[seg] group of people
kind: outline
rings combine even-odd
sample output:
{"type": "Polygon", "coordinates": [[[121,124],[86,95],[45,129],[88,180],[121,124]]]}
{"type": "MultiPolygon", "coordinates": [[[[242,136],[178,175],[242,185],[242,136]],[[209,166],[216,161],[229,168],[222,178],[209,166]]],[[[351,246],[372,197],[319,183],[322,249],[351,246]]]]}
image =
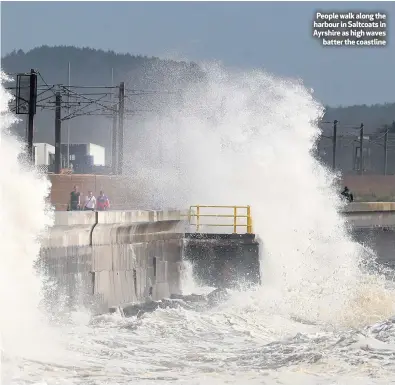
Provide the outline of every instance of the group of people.
{"type": "Polygon", "coordinates": [[[83,204],[81,202],[81,194],[78,190],[78,186],[74,186],[73,190],[70,194],[70,202],[68,208],[69,211],[85,210],[90,211],[104,211],[109,209],[110,205],[108,197],[104,193],[102,190],[100,193],[97,197],[94,196],[92,191],[88,191],[88,193],[85,197],[83,204]]]}
{"type": "MultiPolygon", "coordinates": [[[[99,196],[95,197],[92,191],[88,191],[88,193],[85,197],[83,206],[81,203],[81,195],[79,191],[77,186],[74,186],[73,190],[70,194],[70,202],[68,206],[68,211],[86,210],[91,211],[104,211],[109,209],[110,205],[109,200],[101,189],[99,196]]],[[[354,198],[353,194],[351,192],[346,185],[340,195],[349,202],[353,202],[354,198]]]]}

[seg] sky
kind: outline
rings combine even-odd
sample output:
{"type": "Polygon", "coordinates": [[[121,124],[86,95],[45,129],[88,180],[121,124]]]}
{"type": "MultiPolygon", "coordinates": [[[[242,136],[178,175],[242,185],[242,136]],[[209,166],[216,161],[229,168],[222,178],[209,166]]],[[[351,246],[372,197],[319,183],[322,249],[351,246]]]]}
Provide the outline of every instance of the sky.
{"type": "Polygon", "coordinates": [[[316,97],[322,102],[333,106],[395,102],[395,39],[389,39],[385,48],[323,47],[312,35],[312,21],[316,10],[337,11],[382,11],[388,14],[389,33],[394,36],[395,2],[184,2],[77,2],[1,2],[1,51],[3,55],[15,49],[28,50],[41,45],[65,45],[84,46],[118,52],[196,61],[219,61],[227,66],[245,70],[262,69],[281,77],[301,78],[307,87],[314,89],[316,97]]]}

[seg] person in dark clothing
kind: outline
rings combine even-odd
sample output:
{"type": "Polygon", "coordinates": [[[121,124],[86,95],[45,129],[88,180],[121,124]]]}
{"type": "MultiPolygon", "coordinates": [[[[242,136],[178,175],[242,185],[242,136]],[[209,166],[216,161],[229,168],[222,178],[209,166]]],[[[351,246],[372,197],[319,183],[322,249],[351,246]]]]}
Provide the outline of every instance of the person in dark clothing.
{"type": "Polygon", "coordinates": [[[80,193],[78,190],[78,186],[74,186],[73,190],[70,194],[70,211],[73,211],[80,210],[80,193]]]}
{"type": "Polygon", "coordinates": [[[346,185],[341,193],[342,196],[350,202],[353,202],[353,194],[352,194],[347,186],[346,185]]]}

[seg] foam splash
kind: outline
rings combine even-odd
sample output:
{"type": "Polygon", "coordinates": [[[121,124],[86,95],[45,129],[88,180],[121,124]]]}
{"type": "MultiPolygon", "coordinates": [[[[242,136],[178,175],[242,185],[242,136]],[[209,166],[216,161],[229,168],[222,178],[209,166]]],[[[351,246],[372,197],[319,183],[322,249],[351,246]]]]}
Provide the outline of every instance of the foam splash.
{"type": "Polygon", "coordinates": [[[183,260],[181,268],[181,288],[182,294],[186,295],[195,294],[207,294],[215,290],[215,288],[206,286],[202,286],[201,283],[196,280],[194,274],[194,266],[192,262],[185,260],[183,260]]]}
{"type": "Polygon", "coordinates": [[[177,99],[159,100],[162,110],[144,121],[142,130],[150,133],[137,143],[133,128],[133,147],[130,172],[146,182],[148,196],[159,190],[165,205],[172,207],[185,207],[191,204],[251,205],[255,229],[264,243],[265,255],[262,261],[264,274],[264,286],[259,294],[263,312],[270,307],[281,313],[333,325],[365,323],[374,307],[374,320],[393,314],[394,308],[393,295],[385,289],[381,277],[362,274],[359,265],[366,254],[364,248],[349,237],[344,221],[338,213],[342,205],[336,189],[337,177],[314,157],[315,143],[320,134],[317,124],[323,113],[323,108],[301,82],[277,78],[260,71],[245,73],[229,73],[219,65],[209,65],[204,68],[206,76],[205,81],[185,89],[177,99]],[[371,298],[372,305],[365,309],[366,298],[371,298]]]}
{"type": "MultiPolygon", "coordinates": [[[[52,222],[45,209],[44,199],[48,190],[47,180],[18,164],[20,144],[7,132],[14,119],[6,107],[9,96],[0,88],[1,137],[0,158],[9,167],[0,170],[2,202],[15,202],[3,206],[1,227],[0,316],[1,343],[8,357],[23,357],[15,368],[17,384],[84,384],[88,381],[103,384],[110,378],[117,383],[133,382],[144,384],[160,379],[164,383],[236,383],[261,383],[263,374],[268,383],[294,383],[297,375],[299,383],[333,383],[333,376],[340,372],[360,376],[358,383],[369,384],[372,374],[384,377],[373,383],[388,383],[393,365],[383,368],[383,360],[374,356],[378,351],[361,350],[360,346],[369,344],[378,350],[384,346],[369,338],[358,338],[350,332],[323,332],[322,326],[364,325],[393,314],[392,291],[386,289],[381,276],[360,271],[359,265],[365,254],[363,247],[350,239],[338,214],[341,204],[333,187],[336,178],[313,158],[314,144],[319,132],[314,122],[322,113],[322,108],[299,82],[280,80],[260,72],[229,74],[219,67],[208,66],[206,83],[186,89],[177,101],[169,100],[162,112],[144,123],[143,128],[152,130],[139,145],[141,150],[130,164],[141,169],[147,182],[145,196],[152,196],[152,191],[160,191],[164,205],[178,207],[199,203],[252,205],[255,229],[264,242],[264,286],[248,293],[235,292],[230,301],[209,312],[201,313],[178,309],[163,309],[137,320],[126,320],[107,315],[99,318],[96,324],[88,325],[85,312],[74,313],[72,328],[59,328],[69,342],[70,354],[58,356],[57,364],[53,362],[58,347],[38,308],[40,297],[40,282],[31,267],[39,249],[37,237],[52,222]],[[161,152],[157,152],[159,132],[164,132],[161,152]],[[52,352],[46,345],[47,341],[55,346],[52,352]],[[356,352],[360,361],[353,362],[356,352]]],[[[394,335],[392,323],[375,325],[375,333],[390,340],[394,335]]],[[[184,289],[195,291],[191,266],[185,266],[184,289]]],[[[389,361],[393,355],[389,350],[386,355],[389,361]]],[[[344,384],[349,380],[341,374],[344,384]]]]}
{"type": "MultiPolygon", "coordinates": [[[[8,106],[11,96],[0,84],[0,163],[3,165],[0,170],[0,199],[1,203],[0,240],[1,249],[0,256],[0,320],[1,348],[3,355],[8,361],[16,357],[40,359],[44,357],[52,357],[56,344],[55,335],[48,325],[45,317],[39,308],[41,299],[41,282],[35,271],[33,264],[39,253],[40,245],[39,238],[52,223],[52,215],[46,204],[46,198],[48,194],[50,185],[46,178],[36,173],[33,169],[23,166],[20,160],[20,156],[23,152],[23,146],[10,131],[10,127],[16,120],[15,116],[10,113],[8,106]]],[[[1,72],[0,77],[1,84],[7,80],[6,76],[1,72]]]]}

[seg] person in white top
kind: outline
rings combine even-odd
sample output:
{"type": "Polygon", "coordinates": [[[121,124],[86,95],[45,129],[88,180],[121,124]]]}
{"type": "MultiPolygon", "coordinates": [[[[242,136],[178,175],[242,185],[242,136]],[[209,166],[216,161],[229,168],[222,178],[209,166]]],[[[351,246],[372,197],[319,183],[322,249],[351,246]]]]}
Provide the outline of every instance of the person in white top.
{"type": "Polygon", "coordinates": [[[88,195],[85,198],[84,210],[94,211],[96,207],[96,199],[93,195],[93,193],[92,191],[88,191],[88,195]]]}

